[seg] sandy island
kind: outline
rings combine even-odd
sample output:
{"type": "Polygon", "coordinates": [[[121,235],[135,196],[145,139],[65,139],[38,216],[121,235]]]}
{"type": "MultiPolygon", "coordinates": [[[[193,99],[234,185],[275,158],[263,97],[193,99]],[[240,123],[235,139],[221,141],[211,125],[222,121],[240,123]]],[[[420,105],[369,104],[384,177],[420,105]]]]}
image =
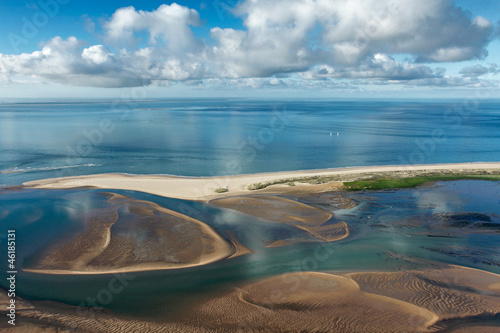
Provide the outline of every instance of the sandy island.
{"type": "Polygon", "coordinates": [[[42,189],[63,189],[83,187],[91,187],[103,189],[116,189],[140,191],[162,196],[190,200],[208,200],[230,196],[263,193],[302,193],[342,189],[342,182],[359,179],[371,175],[376,176],[409,177],[434,172],[449,173],[453,172],[465,174],[470,173],[487,173],[500,171],[500,162],[478,162],[473,163],[438,164],[428,165],[406,165],[355,167],[315,170],[293,171],[232,176],[210,177],[185,177],[153,175],[103,174],[48,179],[26,182],[23,186],[42,189]],[[274,185],[261,190],[249,190],[248,187],[260,183],[268,183],[283,180],[296,180],[315,176],[338,176],[338,180],[318,185],[303,184],[297,181],[296,186],[280,185],[274,185]],[[217,189],[222,189],[227,192],[216,193],[217,189]]]}
{"type": "Polygon", "coordinates": [[[105,274],[123,272],[174,269],[204,265],[227,258],[252,252],[237,241],[234,236],[230,235],[231,242],[224,239],[210,226],[195,219],[162,207],[152,202],[133,199],[125,196],[111,193],[103,193],[112,205],[110,208],[103,208],[92,211],[85,219],[85,229],[75,237],[65,242],[41,251],[40,259],[33,267],[24,267],[24,271],[49,274],[105,274]]]}

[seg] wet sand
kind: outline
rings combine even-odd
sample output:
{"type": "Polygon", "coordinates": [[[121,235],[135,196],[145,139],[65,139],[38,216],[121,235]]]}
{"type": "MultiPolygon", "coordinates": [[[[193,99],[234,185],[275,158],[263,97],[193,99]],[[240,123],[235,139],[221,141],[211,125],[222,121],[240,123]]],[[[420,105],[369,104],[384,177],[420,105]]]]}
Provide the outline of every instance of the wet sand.
{"type": "Polygon", "coordinates": [[[147,201],[143,201],[116,194],[108,194],[112,207],[95,211],[86,218],[85,230],[77,236],[61,246],[46,251],[42,259],[32,267],[24,268],[25,271],[54,274],[98,274],[165,269],[173,269],[203,265],[248,252],[238,243],[234,245],[224,239],[214,229],[202,222],[147,201]]]}
{"type": "MultiPolygon", "coordinates": [[[[178,317],[151,322],[122,316],[106,311],[93,318],[78,315],[74,307],[52,302],[33,302],[32,308],[20,310],[19,315],[29,331],[69,327],[91,332],[150,331],[232,332],[239,329],[263,332],[314,331],[363,332],[439,332],[500,331],[499,327],[489,324],[500,316],[500,276],[479,270],[436,263],[429,267],[442,267],[401,272],[304,272],[284,274],[246,283],[219,295],[199,301],[178,317]]],[[[351,180],[367,174],[402,175],[410,176],[431,170],[474,172],[500,170],[500,163],[467,163],[463,164],[424,166],[355,168],[214,178],[186,178],[163,176],[99,175],[30,182],[24,185],[39,188],[69,188],[86,186],[133,190],[177,198],[201,200],[222,208],[232,209],[274,223],[282,223],[301,230],[307,237],[277,239],[266,246],[284,246],[304,241],[336,241],[349,236],[349,228],[345,222],[331,222],[332,213],[317,207],[325,198],[339,209],[353,207],[356,203],[328,191],[341,189],[341,180],[320,184],[275,185],[261,190],[249,191],[248,185],[291,177],[303,177],[313,175],[338,175],[343,180],[351,180]],[[303,196],[305,204],[271,194],[303,196]],[[228,193],[213,193],[214,188],[227,187],[228,193]],[[215,184],[221,179],[227,179],[227,185],[215,184]]],[[[92,274],[192,267],[251,253],[233,234],[228,234],[226,240],[205,223],[153,204],[110,193],[109,202],[117,207],[89,215],[85,231],[64,245],[48,251],[38,265],[27,270],[39,273],[62,274],[92,274]]],[[[456,228],[457,219],[447,216],[435,216],[445,229],[456,228]]],[[[401,222],[421,226],[421,220],[401,222]]]]}
{"type": "Polygon", "coordinates": [[[223,208],[230,209],[268,221],[287,224],[304,231],[311,237],[307,237],[290,239],[279,239],[267,245],[269,247],[275,247],[284,246],[313,239],[324,241],[334,241],[346,238],[349,234],[349,228],[345,222],[333,223],[327,223],[334,215],[330,212],[296,201],[276,196],[264,195],[257,196],[244,196],[216,199],[208,202],[212,205],[223,208]]]}
{"type": "MultiPolygon", "coordinates": [[[[18,322],[28,329],[35,328],[34,332],[50,332],[57,328],[90,332],[117,332],[121,331],[176,332],[186,331],[199,332],[232,332],[237,330],[267,332],[295,332],[299,331],[316,332],[472,332],[496,332],[500,328],[493,323],[494,318],[500,314],[500,276],[480,270],[435,263],[441,268],[415,270],[404,272],[368,272],[334,273],[304,272],[283,274],[247,283],[210,298],[201,300],[174,317],[160,318],[153,322],[118,315],[106,310],[94,312],[92,316],[82,315],[88,310],[54,302],[26,301],[19,299],[18,322]],[[487,322],[482,323],[466,322],[479,317],[487,322]]],[[[2,309],[8,300],[4,291],[0,296],[0,305],[2,309]]]]}

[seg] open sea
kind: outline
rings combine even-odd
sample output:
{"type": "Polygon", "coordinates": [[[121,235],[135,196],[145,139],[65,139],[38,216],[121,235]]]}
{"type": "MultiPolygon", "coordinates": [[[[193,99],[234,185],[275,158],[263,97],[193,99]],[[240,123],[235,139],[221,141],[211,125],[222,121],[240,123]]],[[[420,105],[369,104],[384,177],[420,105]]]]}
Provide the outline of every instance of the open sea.
{"type": "Polygon", "coordinates": [[[358,166],[494,161],[500,161],[500,101],[429,101],[423,102],[391,101],[272,101],[212,99],[208,100],[191,100],[71,102],[0,104],[0,186],[18,185],[26,181],[47,178],[111,172],[138,174],[168,174],[188,176],[215,176],[277,171],[358,166]]]}

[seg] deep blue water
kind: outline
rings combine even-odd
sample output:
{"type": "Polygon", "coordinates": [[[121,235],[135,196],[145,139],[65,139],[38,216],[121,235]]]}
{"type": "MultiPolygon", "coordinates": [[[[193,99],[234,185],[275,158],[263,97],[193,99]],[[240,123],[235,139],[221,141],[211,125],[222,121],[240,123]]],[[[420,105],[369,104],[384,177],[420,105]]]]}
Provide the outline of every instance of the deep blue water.
{"type": "Polygon", "coordinates": [[[171,174],[189,176],[225,175],[277,171],[353,166],[421,163],[444,163],[500,160],[500,101],[485,101],[472,108],[470,103],[464,106],[461,101],[427,102],[377,101],[268,101],[215,99],[211,100],[122,102],[15,104],[0,104],[0,185],[17,185],[30,180],[63,176],[113,172],[141,174],[171,174]]]}

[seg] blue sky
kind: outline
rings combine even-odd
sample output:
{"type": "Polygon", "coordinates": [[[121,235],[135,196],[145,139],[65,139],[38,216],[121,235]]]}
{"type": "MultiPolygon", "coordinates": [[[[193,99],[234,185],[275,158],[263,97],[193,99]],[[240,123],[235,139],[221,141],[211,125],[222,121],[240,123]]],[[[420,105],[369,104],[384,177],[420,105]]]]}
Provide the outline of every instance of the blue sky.
{"type": "Polygon", "coordinates": [[[421,98],[461,97],[479,90],[488,90],[488,96],[499,97],[500,43],[498,36],[500,17],[500,2],[487,0],[409,0],[405,2],[394,0],[277,0],[179,1],[175,3],[160,1],[131,1],[28,0],[0,3],[0,98],[59,97],[114,97],[133,93],[142,87],[147,87],[149,97],[259,96],[268,97],[396,97],[421,98]]]}

